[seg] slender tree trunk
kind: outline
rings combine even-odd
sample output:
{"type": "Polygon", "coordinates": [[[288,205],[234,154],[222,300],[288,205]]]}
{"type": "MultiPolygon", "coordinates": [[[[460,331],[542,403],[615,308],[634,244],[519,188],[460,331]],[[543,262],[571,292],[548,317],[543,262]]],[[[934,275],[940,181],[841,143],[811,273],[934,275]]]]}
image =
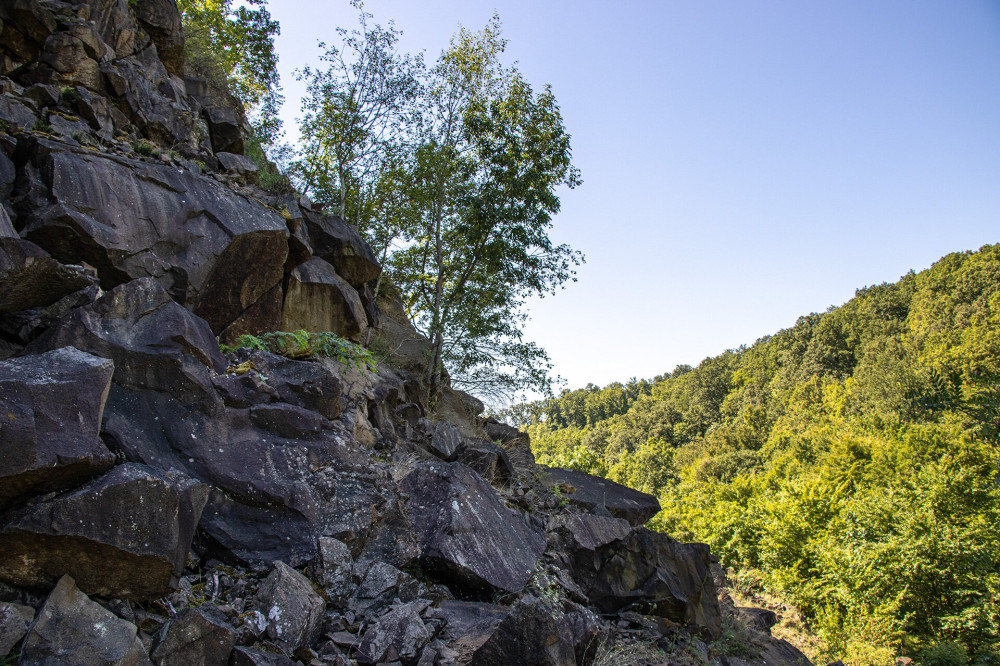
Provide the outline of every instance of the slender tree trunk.
{"type": "Polygon", "coordinates": [[[434,227],[435,257],[436,273],[434,297],[432,307],[432,355],[428,368],[427,381],[429,402],[435,398],[439,389],[440,377],[440,369],[442,362],[443,336],[442,308],[444,284],[444,267],[442,231],[442,212],[438,201],[435,212],[434,227]]]}

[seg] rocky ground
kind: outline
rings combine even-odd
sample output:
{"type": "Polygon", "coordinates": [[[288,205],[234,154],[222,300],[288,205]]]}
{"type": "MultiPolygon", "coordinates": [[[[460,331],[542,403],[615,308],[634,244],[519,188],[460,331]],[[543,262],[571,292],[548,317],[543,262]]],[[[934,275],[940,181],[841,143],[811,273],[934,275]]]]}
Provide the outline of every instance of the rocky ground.
{"type": "Polygon", "coordinates": [[[233,99],[185,73],[180,18],[174,0],[5,0],[0,6],[0,540],[0,664],[488,664],[793,663],[805,657],[768,635],[770,616],[720,603],[707,546],[679,542],[641,527],[659,508],[655,498],[585,474],[536,465],[524,434],[481,416],[481,403],[449,388],[431,408],[419,372],[426,345],[391,299],[376,303],[370,289],[381,268],[355,229],[294,194],[267,191],[257,184],[257,166],[243,154],[243,113],[233,99]],[[224,356],[219,347],[246,333],[299,329],[334,332],[350,341],[376,341],[385,354],[376,371],[328,357],[297,358],[243,348],[224,356]]]}

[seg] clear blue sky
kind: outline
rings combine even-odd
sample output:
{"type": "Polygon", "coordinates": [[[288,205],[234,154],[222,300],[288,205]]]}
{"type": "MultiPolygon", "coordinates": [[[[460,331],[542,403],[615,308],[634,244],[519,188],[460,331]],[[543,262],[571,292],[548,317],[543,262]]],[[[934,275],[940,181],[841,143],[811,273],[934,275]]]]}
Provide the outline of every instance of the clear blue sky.
{"type": "MultiPolygon", "coordinates": [[[[664,373],[793,325],[797,317],[850,300],[856,287],[895,280],[911,269],[922,270],[942,255],[1000,241],[1000,4],[994,0],[760,0],[612,1],[564,0],[450,0],[418,3],[407,0],[367,0],[365,7],[383,24],[392,19],[403,32],[402,48],[436,57],[458,25],[480,29],[496,9],[509,42],[507,55],[536,87],[550,82],[560,104],[585,184],[564,194],[553,237],[583,251],[589,260],[566,290],[533,305],[527,336],[544,346],[571,388],[664,373]]],[[[270,11],[283,27],[277,45],[287,101],[284,116],[291,138],[302,92],[290,71],[318,61],[317,40],[336,41],[334,26],[354,27],[356,14],[345,0],[269,0],[270,11]]]]}

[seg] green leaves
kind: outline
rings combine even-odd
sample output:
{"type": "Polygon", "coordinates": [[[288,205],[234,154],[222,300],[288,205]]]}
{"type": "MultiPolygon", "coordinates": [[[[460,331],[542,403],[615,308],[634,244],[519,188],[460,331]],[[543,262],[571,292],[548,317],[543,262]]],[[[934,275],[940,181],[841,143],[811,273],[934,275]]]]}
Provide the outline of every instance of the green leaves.
{"type": "Polygon", "coordinates": [[[707,542],[726,564],[753,573],[770,589],[808,613],[838,659],[860,664],[881,664],[901,653],[929,660],[987,663],[1000,648],[1000,359],[1000,246],[987,246],[977,252],[949,255],[923,273],[906,275],[897,283],[864,288],[845,306],[800,318],[794,327],[703,362],[697,368],[656,378],[639,396],[616,403],[623,386],[591,387],[510,410],[528,429],[538,459],[555,464],[574,465],[659,494],[664,509],[653,523],[679,538],[707,542]]]}
{"type": "Polygon", "coordinates": [[[297,331],[279,331],[264,333],[260,335],[245,334],[240,336],[231,345],[220,345],[222,352],[227,354],[242,348],[269,352],[292,358],[306,358],[314,356],[323,356],[336,359],[342,363],[360,370],[372,372],[376,371],[376,362],[373,354],[362,346],[350,342],[331,332],[313,332],[299,330],[297,331]]]}

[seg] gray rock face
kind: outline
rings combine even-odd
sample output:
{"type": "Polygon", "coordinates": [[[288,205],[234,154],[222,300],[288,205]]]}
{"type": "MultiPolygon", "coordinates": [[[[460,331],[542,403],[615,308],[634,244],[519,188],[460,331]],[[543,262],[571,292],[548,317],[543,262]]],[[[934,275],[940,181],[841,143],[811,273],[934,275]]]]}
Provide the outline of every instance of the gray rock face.
{"type": "Polygon", "coordinates": [[[54,664],[72,664],[82,666],[146,666],[151,664],[141,640],[137,636],[136,626],[119,618],[91,600],[78,589],[70,576],[63,576],[50,594],[31,627],[22,647],[22,654],[19,664],[30,666],[48,666],[54,664]]]}
{"type": "Polygon", "coordinates": [[[630,607],[644,613],[665,617],[674,621],[699,627],[714,639],[721,635],[721,616],[714,583],[710,571],[709,548],[703,544],[683,544],[665,535],[639,527],[624,539],[611,541],[591,549],[581,547],[571,554],[572,574],[592,603],[604,612],[611,613],[630,607]]]}
{"type": "Polygon", "coordinates": [[[261,585],[256,598],[258,606],[267,617],[269,622],[267,632],[269,637],[290,653],[316,638],[320,632],[325,606],[323,600],[312,588],[308,579],[300,573],[281,562],[276,562],[274,569],[261,585]]]}
{"type": "Polygon", "coordinates": [[[35,615],[34,608],[17,604],[0,602],[0,654],[6,655],[25,635],[35,615]]]}
{"type": "Polygon", "coordinates": [[[176,299],[194,309],[218,334],[280,283],[288,248],[286,223],[276,211],[240,196],[211,179],[173,168],[80,150],[39,138],[26,150],[30,157],[25,168],[28,185],[18,204],[19,222],[24,225],[23,235],[65,263],[87,263],[97,268],[103,289],[108,289],[131,279],[153,277],[176,299]]]}
{"type": "Polygon", "coordinates": [[[52,585],[65,573],[72,575],[83,591],[108,597],[151,599],[163,596],[182,573],[186,558],[207,494],[206,486],[189,480],[171,478],[165,473],[140,465],[130,463],[115,467],[112,471],[77,490],[9,513],[0,531],[3,548],[0,552],[0,578],[18,585],[36,587],[52,585]]]}
{"type": "Polygon", "coordinates": [[[421,553],[420,562],[425,569],[454,585],[474,593],[501,591],[514,592],[520,590],[528,579],[545,546],[544,536],[520,515],[505,507],[494,489],[474,471],[459,463],[423,463],[400,482],[400,487],[410,498],[410,507],[421,553]]]}
{"type": "Polygon", "coordinates": [[[0,362],[0,510],[31,495],[69,488],[107,470],[114,463],[114,457],[97,437],[114,367],[112,362],[80,351],[70,346],[44,354],[0,362]]]}
{"type": "Polygon", "coordinates": [[[359,288],[365,283],[378,277],[381,272],[381,268],[371,248],[361,237],[357,230],[337,216],[324,215],[308,210],[303,210],[310,240],[315,256],[324,260],[333,266],[337,274],[354,287],[359,288]]]}
{"type": "Polygon", "coordinates": [[[659,501],[651,495],[637,491],[612,481],[574,470],[539,466],[546,475],[546,483],[551,487],[560,486],[561,495],[571,504],[589,512],[606,510],[610,515],[627,520],[634,526],[642,525],[660,511],[659,501]]]}
{"type": "Polygon", "coordinates": [[[50,305],[66,295],[95,284],[97,280],[93,274],[80,266],[68,266],[59,263],[33,243],[14,238],[0,237],[0,314],[50,305]]]}
{"type": "Polygon", "coordinates": [[[155,666],[186,666],[196,664],[200,666],[227,666],[236,641],[236,631],[210,606],[184,609],[165,624],[158,635],[150,656],[155,666]]]}
{"type": "Polygon", "coordinates": [[[342,337],[358,341],[367,328],[367,319],[357,291],[336,273],[332,265],[317,257],[313,257],[295,268],[290,274],[284,303],[282,330],[332,331],[342,337]]]}

